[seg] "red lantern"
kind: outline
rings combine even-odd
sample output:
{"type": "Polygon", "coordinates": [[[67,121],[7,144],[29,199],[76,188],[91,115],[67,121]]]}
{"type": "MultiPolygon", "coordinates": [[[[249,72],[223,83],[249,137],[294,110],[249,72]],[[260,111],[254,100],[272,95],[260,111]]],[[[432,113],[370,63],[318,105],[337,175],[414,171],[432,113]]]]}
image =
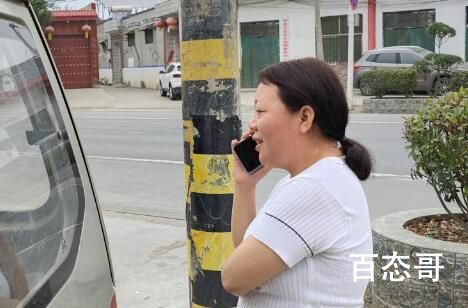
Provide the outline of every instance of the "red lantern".
{"type": "Polygon", "coordinates": [[[167,17],[166,23],[168,26],[168,32],[172,30],[172,29],[176,29],[177,27],[177,23],[178,25],[177,19],[173,17],[169,17],[168,19],[167,17]]]}
{"type": "Polygon", "coordinates": [[[53,27],[49,25],[49,27],[48,25],[45,29],[45,31],[47,35],[47,37],[49,41],[52,40],[54,31],[55,31],[54,27],[53,27]]]}
{"type": "Polygon", "coordinates": [[[89,37],[89,31],[91,31],[91,26],[90,26],[86,24],[82,27],[82,30],[84,33],[85,38],[88,39],[89,37]]]}
{"type": "Polygon", "coordinates": [[[155,25],[158,30],[162,30],[166,25],[165,21],[162,19],[160,18],[155,21],[155,25]]]}

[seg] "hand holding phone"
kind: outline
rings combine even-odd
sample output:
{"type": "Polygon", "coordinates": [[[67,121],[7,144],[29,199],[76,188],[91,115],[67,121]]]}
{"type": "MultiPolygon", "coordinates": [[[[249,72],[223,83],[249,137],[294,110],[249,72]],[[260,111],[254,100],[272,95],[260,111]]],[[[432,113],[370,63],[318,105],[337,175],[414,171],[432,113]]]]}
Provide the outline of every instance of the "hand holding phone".
{"type": "Polygon", "coordinates": [[[252,174],[262,168],[263,166],[259,160],[259,153],[255,149],[257,143],[252,139],[252,135],[238,142],[234,147],[234,150],[241,163],[248,174],[252,174]]]}

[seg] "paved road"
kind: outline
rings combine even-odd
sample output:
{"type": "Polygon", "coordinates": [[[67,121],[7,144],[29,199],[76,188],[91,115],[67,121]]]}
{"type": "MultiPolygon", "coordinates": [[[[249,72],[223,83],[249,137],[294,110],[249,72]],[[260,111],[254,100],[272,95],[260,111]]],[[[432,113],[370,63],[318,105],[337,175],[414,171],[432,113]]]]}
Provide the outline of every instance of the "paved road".
{"type": "MultiPolygon", "coordinates": [[[[172,110],[148,111],[88,112],[75,112],[75,118],[84,147],[93,168],[93,173],[105,208],[109,210],[180,219],[184,219],[183,192],[183,154],[181,112],[176,108],[172,110]]],[[[410,180],[409,174],[412,163],[406,153],[402,136],[403,119],[398,115],[352,114],[348,134],[352,138],[362,141],[373,153],[376,163],[372,178],[363,184],[369,199],[372,219],[400,209],[415,207],[429,207],[438,206],[433,192],[424,182],[410,180]],[[422,200],[417,204],[410,204],[408,200],[422,200]]],[[[259,187],[258,201],[260,206],[277,180],[286,173],[276,170],[259,187]]],[[[251,114],[245,112],[242,116],[244,126],[251,114]]]]}
{"type": "MultiPolygon", "coordinates": [[[[134,112],[78,112],[76,118],[82,138],[88,150],[88,155],[97,156],[179,161],[183,161],[182,122],[180,110],[165,110],[167,111],[134,112]]],[[[402,175],[408,174],[411,167],[411,162],[408,158],[404,146],[404,141],[402,137],[402,117],[398,115],[358,114],[352,114],[347,134],[365,143],[373,153],[376,160],[375,173],[402,175]]],[[[241,116],[245,128],[252,114],[247,112],[241,116]]]]}

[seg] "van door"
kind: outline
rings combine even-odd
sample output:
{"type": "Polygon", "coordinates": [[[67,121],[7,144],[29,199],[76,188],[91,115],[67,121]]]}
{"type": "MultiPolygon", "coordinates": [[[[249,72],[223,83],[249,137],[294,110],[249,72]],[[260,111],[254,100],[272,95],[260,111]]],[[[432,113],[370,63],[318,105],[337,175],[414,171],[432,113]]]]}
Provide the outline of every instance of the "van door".
{"type": "Polygon", "coordinates": [[[0,307],[106,307],[110,307],[114,293],[112,272],[104,228],[89,174],[56,70],[50,61],[51,57],[44,47],[45,43],[39,27],[34,23],[31,8],[26,7],[23,1],[0,1],[0,307]]]}

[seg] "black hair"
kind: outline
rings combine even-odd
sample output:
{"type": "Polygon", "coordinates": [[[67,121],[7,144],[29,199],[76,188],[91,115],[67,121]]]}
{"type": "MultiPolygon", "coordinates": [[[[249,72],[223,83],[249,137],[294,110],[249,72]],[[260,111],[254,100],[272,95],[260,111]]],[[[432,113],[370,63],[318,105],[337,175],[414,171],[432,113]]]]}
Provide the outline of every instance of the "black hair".
{"type": "Polygon", "coordinates": [[[347,137],[345,133],[348,122],[349,110],[344,90],[338,77],[331,67],[321,60],[314,58],[303,58],[266,66],[260,73],[260,81],[264,84],[273,84],[277,86],[279,92],[278,94],[288,110],[292,113],[298,112],[305,105],[311,106],[315,113],[314,121],[325,136],[340,142],[342,152],[345,156],[345,162],[361,181],[368,178],[372,169],[372,159],[368,150],[360,143],[347,137]]]}

